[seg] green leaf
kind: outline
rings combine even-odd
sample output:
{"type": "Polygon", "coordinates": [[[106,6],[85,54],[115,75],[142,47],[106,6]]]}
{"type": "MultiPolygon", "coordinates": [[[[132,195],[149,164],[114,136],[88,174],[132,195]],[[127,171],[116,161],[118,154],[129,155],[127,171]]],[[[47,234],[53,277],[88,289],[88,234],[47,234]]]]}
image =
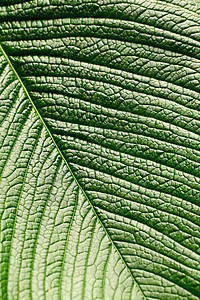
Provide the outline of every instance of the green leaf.
{"type": "Polygon", "coordinates": [[[0,191],[1,240],[0,249],[0,299],[30,299],[147,300],[160,299],[165,300],[200,299],[200,96],[200,6],[196,1],[160,0],[74,0],[52,1],[0,0],[0,13],[0,191]]]}

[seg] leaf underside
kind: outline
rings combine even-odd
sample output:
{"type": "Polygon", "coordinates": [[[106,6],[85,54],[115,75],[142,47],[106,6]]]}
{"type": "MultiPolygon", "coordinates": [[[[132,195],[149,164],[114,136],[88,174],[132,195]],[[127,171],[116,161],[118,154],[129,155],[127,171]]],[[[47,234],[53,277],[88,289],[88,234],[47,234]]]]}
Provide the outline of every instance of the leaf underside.
{"type": "Polygon", "coordinates": [[[200,163],[200,8],[196,1],[118,0],[9,1],[0,0],[0,215],[1,219],[0,282],[0,299],[64,299],[149,300],[200,299],[200,294],[200,163]]]}

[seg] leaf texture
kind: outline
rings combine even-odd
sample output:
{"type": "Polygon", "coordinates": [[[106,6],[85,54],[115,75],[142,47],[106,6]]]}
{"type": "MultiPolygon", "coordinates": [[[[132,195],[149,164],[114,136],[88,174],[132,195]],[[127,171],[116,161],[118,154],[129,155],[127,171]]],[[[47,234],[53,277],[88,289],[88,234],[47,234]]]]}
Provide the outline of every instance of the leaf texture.
{"type": "Polygon", "coordinates": [[[0,8],[1,53],[0,60],[0,144],[0,194],[1,233],[0,290],[1,299],[105,299],[144,300],[161,299],[165,300],[200,299],[200,217],[200,75],[200,12],[198,3],[191,1],[120,0],[62,1],[2,1],[0,8]]]}
{"type": "Polygon", "coordinates": [[[99,222],[65,162],[60,155],[48,132],[35,111],[22,87],[5,58],[1,55],[1,75],[3,91],[1,100],[1,139],[2,145],[1,158],[1,242],[1,299],[43,299],[47,298],[58,299],[113,299],[116,293],[118,299],[144,299],[134,282],[99,222]]]}

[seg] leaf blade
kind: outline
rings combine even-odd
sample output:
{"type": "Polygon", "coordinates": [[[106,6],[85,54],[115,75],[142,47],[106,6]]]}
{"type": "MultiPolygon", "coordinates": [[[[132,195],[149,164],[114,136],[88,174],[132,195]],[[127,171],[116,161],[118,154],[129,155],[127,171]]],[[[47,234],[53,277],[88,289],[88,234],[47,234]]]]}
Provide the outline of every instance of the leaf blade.
{"type": "MultiPolygon", "coordinates": [[[[4,42],[5,48],[24,82],[36,108],[44,121],[50,134],[58,146],[58,150],[63,159],[68,161],[74,177],[84,193],[121,256],[149,299],[181,298],[194,299],[199,296],[199,250],[199,220],[199,88],[198,84],[199,52],[199,33],[198,7],[190,3],[178,5],[176,1],[168,2],[136,2],[128,1],[122,4],[112,0],[101,7],[101,3],[79,4],[79,15],[74,7],[63,6],[63,11],[59,12],[59,4],[53,12],[54,20],[49,20],[48,14],[52,7],[42,7],[38,14],[38,7],[20,11],[17,17],[22,27],[26,26],[31,33],[30,39],[22,30],[16,30],[17,22],[11,20],[17,11],[7,11],[10,19],[11,29],[7,30],[5,21],[2,26],[3,31],[9,40],[4,42]],[[53,24],[47,33],[38,20],[42,17],[47,24],[53,24]],[[70,30],[76,30],[77,23],[79,36],[70,36],[70,30]],[[128,38],[120,29],[121,23],[129,33],[128,38]],[[109,28],[105,34],[101,32],[102,25],[109,28]],[[28,19],[37,21],[35,29],[28,19]],[[40,39],[34,37],[39,26],[40,39]],[[134,32],[136,28],[140,31],[138,40],[134,32]],[[63,19],[64,15],[73,19],[63,19]],[[145,30],[152,35],[151,40],[145,30]],[[10,41],[10,36],[14,36],[14,41],[10,41]],[[94,19],[88,17],[88,11],[94,19]],[[95,37],[94,30],[98,29],[95,37]],[[82,23],[87,26],[81,28],[82,23]],[[138,43],[141,38],[143,44],[138,43]]],[[[31,8],[32,2],[24,4],[27,8],[31,8]]]]}

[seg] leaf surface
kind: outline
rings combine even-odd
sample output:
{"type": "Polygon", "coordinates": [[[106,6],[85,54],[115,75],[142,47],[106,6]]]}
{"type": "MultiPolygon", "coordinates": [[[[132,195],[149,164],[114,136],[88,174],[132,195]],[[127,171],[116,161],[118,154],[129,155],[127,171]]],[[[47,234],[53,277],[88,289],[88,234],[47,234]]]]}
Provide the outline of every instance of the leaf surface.
{"type": "Polygon", "coordinates": [[[2,299],[105,299],[123,300],[182,299],[200,299],[200,233],[199,229],[200,217],[200,84],[200,10],[197,2],[124,0],[94,1],[9,1],[3,0],[0,7],[1,52],[0,57],[0,209],[1,222],[0,295],[2,299]]]}

